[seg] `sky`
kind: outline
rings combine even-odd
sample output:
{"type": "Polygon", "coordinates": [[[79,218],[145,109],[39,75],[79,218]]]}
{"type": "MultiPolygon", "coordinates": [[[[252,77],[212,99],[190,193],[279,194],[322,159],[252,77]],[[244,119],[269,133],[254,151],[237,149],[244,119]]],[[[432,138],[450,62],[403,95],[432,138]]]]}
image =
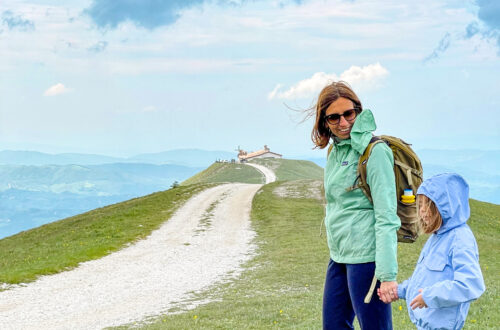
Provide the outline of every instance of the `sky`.
{"type": "Polygon", "coordinates": [[[313,121],[303,121],[305,110],[313,105],[320,90],[331,81],[343,80],[351,84],[365,107],[373,111],[378,127],[376,133],[398,136],[413,144],[416,149],[500,149],[500,2],[496,0],[381,0],[169,0],[67,0],[0,1],[0,150],[33,150],[52,153],[77,152],[123,156],[185,148],[232,151],[240,147],[246,151],[260,150],[265,143],[274,151],[288,157],[324,155],[324,150],[314,150],[310,137],[313,121]]]}

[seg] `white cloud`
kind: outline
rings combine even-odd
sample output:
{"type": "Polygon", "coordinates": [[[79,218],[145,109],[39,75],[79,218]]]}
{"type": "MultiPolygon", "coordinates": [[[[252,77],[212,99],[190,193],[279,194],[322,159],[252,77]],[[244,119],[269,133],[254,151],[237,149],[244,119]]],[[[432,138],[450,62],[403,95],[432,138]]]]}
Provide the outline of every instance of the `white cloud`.
{"type": "Polygon", "coordinates": [[[281,92],[280,90],[283,86],[279,84],[275,87],[273,91],[268,94],[268,99],[280,98],[281,99],[290,99],[305,98],[313,96],[319,93],[324,86],[334,81],[342,80],[347,82],[354,88],[358,90],[363,89],[369,89],[377,87],[382,80],[389,74],[389,71],[379,63],[375,63],[362,67],[356,66],[352,66],[348,69],[339,75],[332,73],[317,72],[311,77],[300,81],[286,90],[281,92]]]}
{"type": "Polygon", "coordinates": [[[290,99],[303,98],[308,97],[316,93],[320,90],[331,81],[338,80],[336,74],[327,74],[323,72],[317,72],[310,78],[305,79],[297,83],[284,92],[280,92],[282,85],[278,84],[272,92],[268,96],[269,99],[277,98],[286,99],[290,99]]]}
{"type": "Polygon", "coordinates": [[[54,96],[66,93],[72,90],[66,87],[61,83],[59,83],[57,84],[52,86],[45,91],[43,95],[46,96],[54,96]]]}
{"type": "Polygon", "coordinates": [[[277,95],[277,94],[279,90],[283,85],[281,84],[277,84],[275,88],[268,94],[268,99],[272,99],[278,96],[277,95]]]}
{"type": "Polygon", "coordinates": [[[390,72],[379,63],[375,63],[362,67],[356,66],[352,66],[347,70],[343,72],[340,76],[340,80],[346,81],[354,87],[361,89],[367,89],[377,87],[381,80],[383,80],[390,72]]]}

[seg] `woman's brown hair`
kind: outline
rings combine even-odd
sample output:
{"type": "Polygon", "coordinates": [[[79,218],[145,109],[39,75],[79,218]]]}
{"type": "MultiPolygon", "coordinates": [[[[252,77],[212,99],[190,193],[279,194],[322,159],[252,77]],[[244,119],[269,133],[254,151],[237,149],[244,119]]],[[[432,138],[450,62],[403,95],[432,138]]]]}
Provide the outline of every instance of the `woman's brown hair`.
{"type": "Polygon", "coordinates": [[[341,97],[348,99],[352,101],[355,109],[358,113],[362,111],[362,105],[359,99],[350,86],[345,82],[339,81],[337,82],[333,82],[322,89],[318,97],[316,105],[309,109],[310,113],[308,117],[315,115],[315,124],[312,130],[311,138],[316,147],[323,149],[328,145],[331,135],[332,135],[326,123],[325,118],[326,109],[334,102],[341,97]]]}
{"type": "Polygon", "coordinates": [[[417,202],[419,222],[422,231],[427,234],[430,234],[436,231],[441,227],[442,223],[442,218],[440,213],[437,207],[433,201],[423,194],[419,194],[417,197],[417,202]]]}

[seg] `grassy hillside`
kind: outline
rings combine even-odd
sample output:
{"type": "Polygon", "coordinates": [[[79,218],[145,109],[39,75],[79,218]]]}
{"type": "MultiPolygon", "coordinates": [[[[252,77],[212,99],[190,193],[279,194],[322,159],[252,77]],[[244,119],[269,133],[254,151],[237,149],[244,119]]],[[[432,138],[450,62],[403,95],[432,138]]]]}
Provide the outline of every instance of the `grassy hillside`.
{"type": "Polygon", "coordinates": [[[281,159],[267,158],[262,159],[258,159],[252,160],[253,163],[260,164],[272,169],[275,173],[278,181],[307,179],[322,180],[323,178],[323,168],[310,161],[300,160],[281,159]]]}
{"type": "MultiPolygon", "coordinates": [[[[246,265],[246,270],[240,278],[232,283],[213,288],[211,292],[199,294],[199,299],[209,299],[214,301],[190,311],[173,315],[165,315],[142,327],[146,329],[230,329],[238,328],[253,329],[274,328],[321,329],[322,294],[326,267],[329,260],[324,228],[320,237],[320,224],[324,216],[323,200],[307,198],[311,196],[317,196],[321,189],[321,181],[302,180],[293,182],[278,182],[264,186],[254,199],[252,214],[253,227],[258,234],[259,255],[246,265]],[[311,194],[311,190],[315,185],[317,193],[311,194]],[[289,194],[282,192],[290,190],[294,191],[289,194]]],[[[495,329],[500,323],[500,317],[497,312],[497,304],[499,297],[499,286],[498,274],[500,270],[496,253],[499,245],[499,222],[500,206],[471,200],[472,216],[469,223],[476,236],[479,245],[481,266],[486,283],[487,290],[479,300],[472,303],[464,329],[495,329]]],[[[427,238],[421,236],[415,244],[399,244],[398,251],[399,272],[398,281],[406,279],[412,272],[421,249],[427,238]]],[[[404,301],[400,300],[392,304],[394,329],[415,329],[409,319],[404,301]]]]}
{"type": "Polygon", "coordinates": [[[40,275],[52,274],[75,267],[81,262],[99,258],[112,252],[121,249],[129,243],[147,236],[169,218],[181,204],[195,194],[205,189],[211,185],[196,185],[180,187],[119,203],[90,211],[86,213],[48,224],[0,240],[0,283],[17,283],[33,281],[40,275]]]}
{"type": "MultiPolygon", "coordinates": [[[[242,276],[231,282],[215,286],[207,292],[199,293],[197,299],[211,302],[183,313],[183,301],[168,314],[154,318],[141,327],[148,329],[232,329],[239,328],[258,329],[275,327],[279,328],[320,329],[323,285],[326,267],[329,259],[324,228],[320,237],[320,228],[325,213],[321,180],[306,180],[282,181],[263,186],[254,198],[251,217],[253,229],[257,232],[258,255],[246,264],[242,276]]],[[[135,240],[146,236],[168,218],[183,201],[212,184],[195,184],[183,186],[99,209],[0,240],[0,282],[16,283],[30,281],[40,274],[49,274],[73,267],[82,261],[98,258],[118,249],[135,240]]],[[[500,205],[492,204],[471,200],[471,218],[469,222],[478,242],[480,253],[480,261],[487,288],[482,297],[471,305],[465,329],[494,329],[500,324],[500,317],[497,312],[500,285],[498,275],[500,267],[496,253],[500,242],[500,205]]],[[[421,237],[415,244],[398,244],[399,281],[406,279],[412,272],[426,237],[421,237]]],[[[223,181],[249,179],[248,175],[238,176],[246,170],[236,168],[237,164],[219,163],[194,177],[192,181],[204,182],[208,179],[218,178],[223,181]]],[[[308,175],[306,162],[283,160],[272,160],[279,179],[308,175]]],[[[415,329],[408,317],[404,301],[392,303],[394,329],[415,329]]],[[[261,173],[248,166],[244,166],[254,174],[262,181],[261,173]]]]}
{"type": "Polygon", "coordinates": [[[264,177],[259,171],[252,167],[243,164],[221,163],[215,163],[203,171],[200,172],[183,182],[182,185],[187,185],[199,183],[210,183],[231,182],[254,183],[264,183],[264,177]]]}
{"type": "MultiPolygon", "coordinates": [[[[244,164],[218,163],[214,163],[204,171],[200,172],[182,183],[184,185],[199,183],[230,182],[255,183],[264,183],[263,175],[259,171],[252,167],[244,164]]],[[[308,179],[318,179],[322,180],[323,176],[323,169],[310,161],[282,159],[276,159],[269,158],[265,159],[258,159],[252,160],[252,163],[263,165],[271,169],[275,172],[278,181],[308,179]]]]}

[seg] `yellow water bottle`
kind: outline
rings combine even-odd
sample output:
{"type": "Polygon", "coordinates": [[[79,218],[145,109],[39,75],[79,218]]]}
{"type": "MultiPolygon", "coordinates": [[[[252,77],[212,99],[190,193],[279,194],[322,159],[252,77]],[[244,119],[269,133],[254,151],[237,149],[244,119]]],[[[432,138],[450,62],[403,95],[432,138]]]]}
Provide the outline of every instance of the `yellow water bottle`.
{"type": "Polygon", "coordinates": [[[401,197],[401,201],[404,203],[409,204],[414,203],[416,199],[415,195],[413,193],[412,189],[406,189],[405,188],[404,193],[401,197]]]}

